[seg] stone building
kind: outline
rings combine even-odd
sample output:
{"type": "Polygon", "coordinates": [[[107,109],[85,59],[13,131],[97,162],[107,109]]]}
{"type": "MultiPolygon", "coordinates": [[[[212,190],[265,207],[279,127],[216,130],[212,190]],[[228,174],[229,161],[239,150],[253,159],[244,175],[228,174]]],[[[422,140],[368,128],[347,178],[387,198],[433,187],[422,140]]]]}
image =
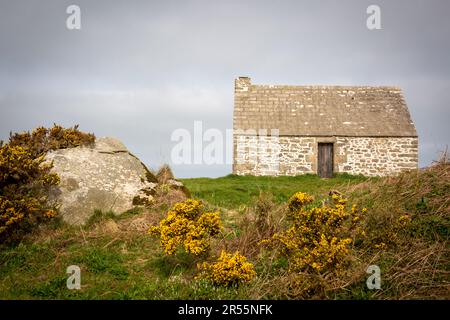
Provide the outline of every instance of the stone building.
{"type": "Polygon", "coordinates": [[[235,82],[235,91],[233,127],[233,146],[234,150],[233,173],[240,175],[296,175],[308,173],[317,174],[322,177],[331,177],[333,173],[363,174],[369,176],[378,176],[393,175],[405,170],[414,169],[418,167],[418,137],[400,88],[395,87],[349,86],[302,86],[280,85],[253,85],[249,77],[239,77],[235,82]]]}

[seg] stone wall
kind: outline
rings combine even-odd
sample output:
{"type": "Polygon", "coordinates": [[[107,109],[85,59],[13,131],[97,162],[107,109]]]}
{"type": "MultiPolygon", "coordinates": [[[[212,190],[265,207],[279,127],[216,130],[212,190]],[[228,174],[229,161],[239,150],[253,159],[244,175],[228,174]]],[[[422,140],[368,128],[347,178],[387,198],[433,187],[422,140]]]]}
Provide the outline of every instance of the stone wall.
{"type": "Polygon", "coordinates": [[[307,137],[285,136],[276,137],[266,136],[234,134],[234,156],[233,173],[240,175],[296,175],[308,173],[317,173],[317,156],[318,142],[334,143],[334,172],[357,174],[361,174],[369,176],[378,176],[393,175],[405,170],[418,168],[418,138],[402,137],[383,138],[379,137],[307,137]]]}
{"type": "Polygon", "coordinates": [[[396,174],[404,170],[416,169],[418,166],[418,139],[413,137],[406,137],[396,138],[392,137],[380,138],[348,137],[338,137],[335,146],[335,155],[336,165],[335,170],[338,172],[346,172],[354,174],[361,174],[369,176],[383,176],[396,174]]]}
{"type": "Polygon", "coordinates": [[[248,135],[234,135],[234,158],[233,173],[241,175],[295,175],[303,173],[314,173],[314,138],[294,137],[279,137],[248,135]]]}

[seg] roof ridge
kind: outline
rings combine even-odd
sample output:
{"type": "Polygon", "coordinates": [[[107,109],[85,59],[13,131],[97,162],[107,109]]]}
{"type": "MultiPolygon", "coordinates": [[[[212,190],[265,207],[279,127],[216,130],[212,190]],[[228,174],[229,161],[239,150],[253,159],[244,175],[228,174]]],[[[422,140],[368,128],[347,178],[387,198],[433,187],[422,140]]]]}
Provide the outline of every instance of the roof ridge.
{"type": "Polygon", "coordinates": [[[307,88],[392,88],[400,90],[402,90],[400,86],[396,85],[323,85],[319,84],[303,85],[281,84],[274,84],[276,85],[268,84],[253,84],[252,82],[251,86],[255,86],[274,87],[286,87],[307,88]]]}

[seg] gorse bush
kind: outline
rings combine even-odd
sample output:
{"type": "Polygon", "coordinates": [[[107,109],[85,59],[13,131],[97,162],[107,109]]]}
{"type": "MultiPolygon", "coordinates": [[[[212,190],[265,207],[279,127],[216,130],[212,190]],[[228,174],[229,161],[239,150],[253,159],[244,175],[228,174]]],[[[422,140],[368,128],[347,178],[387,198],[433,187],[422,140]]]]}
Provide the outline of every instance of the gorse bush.
{"type": "Polygon", "coordinates": [[[306,205],[311,203],[315,200],[314,199],[313,197],[305,193],[301,192],[296,192],[289,200],[289,208],[292,212],[296,212],[297,211],[306,205]]]}
{"type": "Polygon", "coordinates": [[[0,242],[7,239],[14,240],[19,237],[21,232],[43,221],[56,216],[56,206],[47,203],[47,194],[49,189],[59,183],[58,175],[50,173],[51,164],[46,164],[42,155],[35,160],[28,149],[18,146],[5,145],[0,148],[0,242]]]}
{"type": "Polygon", "coordinates": [[[96,137],[78,131],[77,127],[66,129],[56,125],[52,128],[48,129],[40,127],[30,132],[11,134],[9,143],[0,142],[0,243],[7,240],[12,241],[19,239],[24,233],[40,223],[49,220],[57,215],[57,204],[48,202],[48,195],[51,188],[59,185],[59,178],[57,174],[50,172],[52,164],[45,161],[45,153],[50,150],[88,144],[92,143],[96,137]]]}
{"type": "Polygon", "coordinates": [[[218,212],[204,212],[204,206],[199,200],[188,199],[183,202],[177,203],[168,211],[166,218],[160,221],[159,226],[152,226],[149,230],[149,234],[160,238],[160,242],[166,254],[171,255],[175,252],[178,247],[182,246],[186,252],[191,253],[195,255],[199,255],[207,252],[210,246],[210,238],[218,234],[222,228],[222,224],[218,212]]]}
{"type": "Polygon", "coordinates": [[[90,133],[85,133],[78,130],[78,125],[71,128],[64,128],[61,126],[55,124],[52,128],[39,127],[29,132],[10,134],[9,145],[12,146],[19,146],[28,149],[28,152],[35,158],[51,150],[63,149],[80,146],[91,146],[95,141],[95,136],[90,133]]]}
{"type": "Polygon", "coordinates": [[[353,242],[356,236],[360,236],[364,234],[360,224],[361,219],[366,209],[359,210],[355,204],[349,209],[346,204],[347,200],[338,195],[334,194],[330,197],[329,201],[320,207],[308,207],[313,201],[313,197],[300,192],[293,195],[289,201],[289,224],[286,230],[276,233],[269,239],[261,241],[261,244],[265,244],[274,249],[289,260],[289,270],[296,273],[305,272],[316,274],[337,273],[345,264],[350,251],[349,247],[353,242]]]}
{"type": "MultiPolygon", "coordinates": [[[[160,243],[167,255],[171,255],[175,253],[177,249],[181,247],[188,253],[205,258],[210,248],[211,238],[217,235],[221,232],[223,227],[218,212],[205,212],[202,202],[192,199],[189,199],[175,204],[167,213],[167,217],[161,220],[158,226],[151,226],[148,233],[160,239],[160,243]]],[[[219,258],[215,263],[205,262],[197,264],[199,273],[196,278],[211,281],[212,285],[223,286],[236,285],[247,282],[253,279],[256,274],[253,264],[247,262],[246,258],[237,251],[233,254],[222,250],[219,258]]]]}
{"type": "Polygon", "coordinates": [[[214,285],[226,286],[237,285],[251,281],[256,275],[253,263],[247,262],[247,259],[237,251],[233,254],[222,250],[220,256],[216,262],[214,263],[205,262],[197,265],[201,273],[196,277],[199,278],[210,280],[214,285]]]}

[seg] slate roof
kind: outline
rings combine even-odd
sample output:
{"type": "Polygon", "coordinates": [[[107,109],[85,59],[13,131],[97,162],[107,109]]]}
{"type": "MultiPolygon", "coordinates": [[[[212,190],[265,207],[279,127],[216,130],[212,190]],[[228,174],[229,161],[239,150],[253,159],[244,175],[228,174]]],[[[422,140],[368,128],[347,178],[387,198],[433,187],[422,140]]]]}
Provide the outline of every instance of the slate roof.
{"type": "Polygon", "coordinates": [[[236,78],[235,90],[234,129],[270,129],[279,129],[279,135],[312,136],[352,136],[417,137],[417,133],[400,88],[384,86],[303,86],[281,85],[257,85],[251,84],[250,79],[245,77],[236,78]]]}

